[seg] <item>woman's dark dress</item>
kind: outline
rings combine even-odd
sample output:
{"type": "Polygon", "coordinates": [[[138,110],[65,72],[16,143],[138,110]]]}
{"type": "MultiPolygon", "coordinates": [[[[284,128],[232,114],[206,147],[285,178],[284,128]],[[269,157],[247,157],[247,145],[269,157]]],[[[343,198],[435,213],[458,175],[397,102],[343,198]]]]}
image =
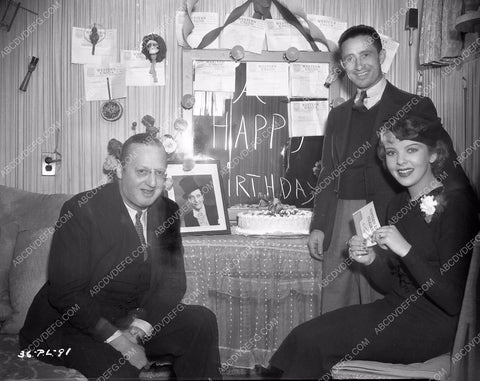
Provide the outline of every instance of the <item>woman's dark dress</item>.
{"type": "Polygon", "coordinates": [[[341,360],[367,360],[396,363],[406,363],[421,362],[450,351],[453,343],[472,251],[464,247],[474,239],[480,227],[474,202],[461,189],[448,191],[441,187],[430,192],[441,202],[429,223],[425,222],[419,203],[409,202],[408,192],[397,195],[390,203],[388,213],[390,223],[396,221],[395,225],[403,236],[412,246],[408,254],[402,258],[389,251],[376,248],[377,256],[373,263],[366,268],[370,281],[385,294],[384,298],[370,304],[350,306],[333,311],[302,324],[294,329],[285,339],[270,361],[271,366],[283,370],[284,378],[321,378],[330,372],[331,367],[341,360]]]}

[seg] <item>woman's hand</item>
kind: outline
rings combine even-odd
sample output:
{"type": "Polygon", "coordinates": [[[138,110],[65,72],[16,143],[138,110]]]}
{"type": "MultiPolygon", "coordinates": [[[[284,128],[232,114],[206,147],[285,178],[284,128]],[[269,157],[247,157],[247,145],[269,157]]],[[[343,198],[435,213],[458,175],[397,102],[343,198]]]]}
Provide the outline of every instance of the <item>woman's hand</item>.
{"type": "Polygon", "coordinates": [[[376,259],[376,255],[373,249],[366,246],[366,241],[364,238],[357,235],[352,236],[347,242],[349,249],[349,257],[357,262],[362,264],[369,265],[376,259]]]}
{"type": "Polygon", "coordinates": [[[124,330],[120,331],[133,343],[137,344],[141,343],[146,334],[143,330],[135,326],[130,326],[129,329],[124,330]]]}
{"type": "Polygon", "coordinates": [[[383,226],[376,230],[373,235],[373,240],[376,241],[379,246],[384,249],[388,248],[400,257],[404,257],[411,249],[411,245],[405,239],[394,225],[389,225],[387,226],[383,226]]]}

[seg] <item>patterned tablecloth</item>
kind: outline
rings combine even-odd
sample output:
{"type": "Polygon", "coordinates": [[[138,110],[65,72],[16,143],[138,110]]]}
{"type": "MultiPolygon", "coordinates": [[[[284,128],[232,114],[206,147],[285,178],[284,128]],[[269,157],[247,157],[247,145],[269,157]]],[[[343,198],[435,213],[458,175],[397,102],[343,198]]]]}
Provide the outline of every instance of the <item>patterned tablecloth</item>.
{"type": "Polygon", "coordinates": [[[320,300],[321,263],[310,258],[306,244],[308,237],[248,237],[237,235],[215,235],[196,237],[188,236],[183,239],[185,250],[185,262],[187,277],[187,291],[184,301],[188,304],[200,304],[208,307],[216,313],[219,327],[219,338],[222,366],[228,365],[245,368],[253,368],[257,363],[266,367],[272,355],[289,332],[300,323],[319,315],[320,300]]]}

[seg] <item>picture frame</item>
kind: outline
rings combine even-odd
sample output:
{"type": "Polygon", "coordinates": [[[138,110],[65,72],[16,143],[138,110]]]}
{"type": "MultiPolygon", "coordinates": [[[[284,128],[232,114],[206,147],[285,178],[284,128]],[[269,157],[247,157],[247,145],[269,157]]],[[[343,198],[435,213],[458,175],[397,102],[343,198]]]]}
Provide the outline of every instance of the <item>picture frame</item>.
{"type": "Polygon", "coordinates": [[[181,233],[194,235],[215,234],[230,234],[230,228],[226,204],[226,199],[220,174],[220,165],[218,160],[204,160],[200,161],[196,161],[193,169],[185,168],[183,162],[174,162],[168,163],[166,185],[165,189],[169,198],[177,203],[180,209],[181,233]]]}

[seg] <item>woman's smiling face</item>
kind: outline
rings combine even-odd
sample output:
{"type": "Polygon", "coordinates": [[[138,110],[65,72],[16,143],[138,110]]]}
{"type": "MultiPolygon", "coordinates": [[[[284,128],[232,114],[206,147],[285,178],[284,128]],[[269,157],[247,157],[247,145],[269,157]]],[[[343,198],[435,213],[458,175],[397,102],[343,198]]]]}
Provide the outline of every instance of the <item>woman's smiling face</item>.
{"type": "Polygon", "coordinates": [[[389,131],[382,139],[385,150],[386,158],[386,164],[387,168],[394,178],[403,186],[407,187],[415,194],[424,189],[428,189],[430,184],[436,180],[431,168],[431,164],[437,159],[437,153],[431,153],[429,147],[423,143],[411,140],[399,140],[389,131]]]}

